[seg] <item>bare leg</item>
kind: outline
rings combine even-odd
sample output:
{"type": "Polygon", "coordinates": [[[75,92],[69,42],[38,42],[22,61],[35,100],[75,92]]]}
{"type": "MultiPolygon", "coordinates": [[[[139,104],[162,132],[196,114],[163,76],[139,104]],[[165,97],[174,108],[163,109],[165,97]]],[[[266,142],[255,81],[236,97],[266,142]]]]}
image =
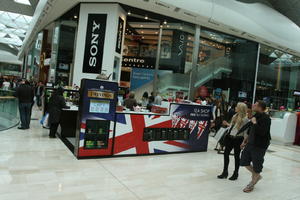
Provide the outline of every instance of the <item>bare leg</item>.
{"type": "Polygon", "coordinates": [[[262,178],[260,174],[261,173],[256,173],[251,165],[250,166],[246,166],[246,169],[252,173],[252,183],[255,184],[262,178]]]}

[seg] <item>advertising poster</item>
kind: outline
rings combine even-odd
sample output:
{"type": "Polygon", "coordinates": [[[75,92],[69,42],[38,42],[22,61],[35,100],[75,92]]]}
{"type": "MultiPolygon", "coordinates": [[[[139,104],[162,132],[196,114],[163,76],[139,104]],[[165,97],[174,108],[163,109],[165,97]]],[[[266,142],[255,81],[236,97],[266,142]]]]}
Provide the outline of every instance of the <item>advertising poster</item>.
{"type": "Polygon", "coordinates": [[[135,90],[142,87],[147,84],[153,81],[154,79],[154,72],[155,70],[150,69],[134,68],[132,69],[131,80],[131,85],[130,90],[135,90]]]}

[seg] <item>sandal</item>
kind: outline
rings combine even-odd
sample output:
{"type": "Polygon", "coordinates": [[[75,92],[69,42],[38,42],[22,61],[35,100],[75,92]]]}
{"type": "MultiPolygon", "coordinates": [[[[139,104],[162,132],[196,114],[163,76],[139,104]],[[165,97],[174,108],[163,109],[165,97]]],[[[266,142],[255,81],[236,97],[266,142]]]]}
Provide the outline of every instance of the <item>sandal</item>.
{"type": "Polygon", "coordinates": [[[243,190],[243,192],[248,193],[252,192],[254,189],[254,185],[251,181],[243,190]]]}

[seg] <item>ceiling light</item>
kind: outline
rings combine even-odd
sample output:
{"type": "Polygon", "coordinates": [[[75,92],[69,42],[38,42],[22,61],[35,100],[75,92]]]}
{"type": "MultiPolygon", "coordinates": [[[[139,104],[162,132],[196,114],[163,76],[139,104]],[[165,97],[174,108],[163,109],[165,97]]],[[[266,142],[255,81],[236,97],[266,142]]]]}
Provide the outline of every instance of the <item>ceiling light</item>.
{"type": "Polygon", "coordinates": [[[148,20],[149,19],[147,15],[145,16],[145,20],[148,20]]]}
{"type": "Polygon", "coordinates": [[[178,28],[181,30],[184,28],[181,26],[178,28]]]}
{"type": "Polygon", "coordinates": [[[27,5],[31,5],[29,1],[30,0],[14,0],[14,2],[21,4],[27,5]]]}
{"type": "Polygon", "coordinates": [[[79,17],[76,15],[74,15],[74,19],[77,19],[79,17]]]}
{"type": "Polygon", "coordinates": [[[171,26],[167,25],[167,29],[168,28],[171,26]]]}
{"type": "Polygon", "coordinates": [[[163,23],[165,26],[167,23],[167,21],[165,19],[163,23]]]}
{"type": "Polygon", "coordinates": [[[131,15],[131,11],[129,10],[127,14],[130,15],[131,15]]]}
{"type": "Polygon", "coordinates": [[[145,31],[141,31],[142,35],[144,32],[145,31]]]}
{"type": "Polygon", "coordinates": [[[158,32],[155,32],[155,34],[158,34],[158,32]]]}
{"type": "Polygon", "coordinates": [[[142,23],[140,26],[141,27],[143,27],[142,23]]]}

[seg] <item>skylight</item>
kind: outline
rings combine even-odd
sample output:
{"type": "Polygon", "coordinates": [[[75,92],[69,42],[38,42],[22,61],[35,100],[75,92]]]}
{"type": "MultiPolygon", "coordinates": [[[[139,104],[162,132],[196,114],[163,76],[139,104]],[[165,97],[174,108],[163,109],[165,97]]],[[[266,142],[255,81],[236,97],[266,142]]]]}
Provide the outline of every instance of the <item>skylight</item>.
{"type": "MultiPolygon", "coordinates": [[[[0,12],[0,43],[3,43],[9,45],[10,47],[19,48],[22,46],[24,38],[25,38],[26,32],[28,30],[30,22],[32,18],[32,17],[24,15],[9,12],[1,11],[0,12]]],[[[25,2],[23,0],[19,0],[17,1],[21,1],[25,2]]]]}
{"type": "Polygon", "coordinates": [[[31,5],[29,1],[30,0],[14,0],[14,2],[26,5],[31,5]]]}

